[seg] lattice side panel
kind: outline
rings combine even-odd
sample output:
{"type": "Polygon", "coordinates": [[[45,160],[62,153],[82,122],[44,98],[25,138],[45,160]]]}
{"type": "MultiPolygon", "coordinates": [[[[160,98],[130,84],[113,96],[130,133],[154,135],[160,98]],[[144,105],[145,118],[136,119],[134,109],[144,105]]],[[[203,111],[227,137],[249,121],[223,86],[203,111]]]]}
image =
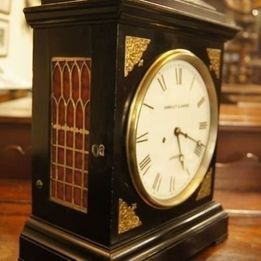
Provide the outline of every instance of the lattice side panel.
{"type": "Polygon", "coordinates": [[[55,202],[80,211],[87,212],[88,184],[88,168],[89,146],[90,107],[90,95],[91,61],[89,58],[75,57],[77,58],[59,57],[54,57],[52,60],[52,79],[51,102],[51,139],[50,186],[50,199],[55,202]]]}

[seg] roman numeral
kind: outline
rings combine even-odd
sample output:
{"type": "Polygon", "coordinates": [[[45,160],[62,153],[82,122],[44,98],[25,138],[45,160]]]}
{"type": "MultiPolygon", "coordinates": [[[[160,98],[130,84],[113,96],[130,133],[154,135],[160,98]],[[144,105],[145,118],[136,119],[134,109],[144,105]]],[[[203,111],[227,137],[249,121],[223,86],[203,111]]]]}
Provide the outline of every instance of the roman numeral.
{"type": "Polygon", "coordinates": [[[208,123],[206,122],[200,122],[199,125],[199,129],[202,130],[206,129],[208,127],[208,123]]]}
{"type": "Polygon", "coordinates": [[[169,188],[169,192],[174,192],[175,188],[175,179],[172,175],[170,178],[169,188]]]}
{"type": "Polygon", "coordinates": [[[162,90],[162,91],[166,91],[167,89],[167,87],[165,81],[164,76],[161,74],[159,78],[157,78],[157,80],[162,90]]]}
{"type": "Polygon", "coordinates": [[[175,69],[176,83],[178,86],[182,84],[182,68],[176,67],[175,69]]]}
{"type": "Polygon", "coordinates": [[[147,142],[148,140],[148,132],[145,133],[137,137],[136,140],[137,143],[147,142]]]}
{"type": "Polygon", "coordinates": [[[205,102],[205,97],[202,97],[198,102],[197,104],[198,108],[202,106],[201,105],[205,102]]]}
{"type": "Polygon", "coordinates": [[[194,153],[199,157],[200,157],[203,151],[203,145],[199,143],[197,143],[195,149],[194,148],[194,153]]]}
{"type": "Polygon", "coordinates": [[[153,183],[152,187],[154,191],[157,190],[155,191],[159,191],[159,190],[161,184],[162,178],[160,174],[158,173],[155,178],[153,183]]]}
{"type": "Polygon", "coordinates": [[[144,171],[143,174],[144,175],[147,173],[150,168],[151,159],[149,153],[139,164],[140,170],[143,171],[144,171]]]}

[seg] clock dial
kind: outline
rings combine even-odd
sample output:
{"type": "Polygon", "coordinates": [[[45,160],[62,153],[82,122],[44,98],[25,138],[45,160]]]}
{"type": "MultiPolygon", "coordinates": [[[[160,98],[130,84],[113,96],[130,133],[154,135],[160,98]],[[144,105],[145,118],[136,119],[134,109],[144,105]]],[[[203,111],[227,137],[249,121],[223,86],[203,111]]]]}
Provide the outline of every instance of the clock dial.
{"type": "Polygon", "coordinates": [[[163,54],[151,67],[143,79],[132,102],[128,125],[127,138],[127,152],[130,171],[135,187],[144,200],[156,207],[169,207],[181,203],[194,192],[202,180],[210,162],[213,153],[217,129],[217,102],[213,83],[207,69],[201,60],[188,51],[178,50],[163,54]]]}

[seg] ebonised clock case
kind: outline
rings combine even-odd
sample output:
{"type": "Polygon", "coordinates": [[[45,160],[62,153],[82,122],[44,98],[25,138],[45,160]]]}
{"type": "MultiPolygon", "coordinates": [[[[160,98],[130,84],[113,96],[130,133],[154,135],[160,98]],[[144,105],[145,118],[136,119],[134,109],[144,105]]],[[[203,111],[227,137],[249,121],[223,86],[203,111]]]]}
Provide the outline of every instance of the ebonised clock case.
{"type": "MultiPolygon", "coordinates": [[[[171,209],[163,210],[153,208],[145,203],[136,192],[129,174],[125,150],[125,139],[129,107],[138,85],[147,69],[160,54],[173,49],[186,49],[198,56],[209,68],[219,96],[222,76],[217,76],[206,50],[211,49],[220,50],[220,57],[222,57],[224,41],[231,38],[238,29],[222,22],[223,16],[213,10],[178,1],[94,1],[66,1],[55,3],[44,1],[42,6],[25,9],[27,21],[34,28],[33,107],[33,198],[32,215],[20,237],[20,260],[45,260],[50,257],[60,260],[76,260],[84,257],[90,260],[117,260],[131,258],[138,260],[149,258],[165,258],[169,255],[177,255],[181,258],[189,257],[209,245],[225,238],[227,234],[227,216],[219,204],[213,201],[215,162],[215,153],[209,168],[212,175],[209,194],[201,199],[197,199],[200,188],[184,203],[171,209]],[[106,156],[97,158],[90,153],[88,183],[88,211],[84,214],[49,200],[50,188],[50,97],[51,73],[50,62],[53,57],[89,57],[91,61],[91,73],[90,152],[92,144],[104,144],[106,156]],[[143,64],[137,65],[126,75],[126,37],[134,37],[142,39],[149,39],[150,43],[142,55],[143,64]],[[142,224],[123,233],[119,233],[120,200],[131,206],[142,224]],[[40,179],[42,186],[35,186],[40,179]]],[[[217,69],[221,71],[222,58],[217,69]]]]}

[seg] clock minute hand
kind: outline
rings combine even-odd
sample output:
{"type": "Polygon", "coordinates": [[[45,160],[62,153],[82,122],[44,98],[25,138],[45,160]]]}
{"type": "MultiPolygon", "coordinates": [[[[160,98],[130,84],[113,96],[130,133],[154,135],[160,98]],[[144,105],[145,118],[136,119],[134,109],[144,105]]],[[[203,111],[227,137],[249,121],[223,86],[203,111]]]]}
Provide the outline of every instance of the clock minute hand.
{"type": "Polygon", "coordinates": [[[194,142],[198,145],[201,146],[206,146],[199,140],[197,140],[190,136],[186,133],[184,133],[178,128],[177,127],[178,131],[177,129],[178,135],[180,135],[184,136],[184,137],[189,139],[194,142]]]}

